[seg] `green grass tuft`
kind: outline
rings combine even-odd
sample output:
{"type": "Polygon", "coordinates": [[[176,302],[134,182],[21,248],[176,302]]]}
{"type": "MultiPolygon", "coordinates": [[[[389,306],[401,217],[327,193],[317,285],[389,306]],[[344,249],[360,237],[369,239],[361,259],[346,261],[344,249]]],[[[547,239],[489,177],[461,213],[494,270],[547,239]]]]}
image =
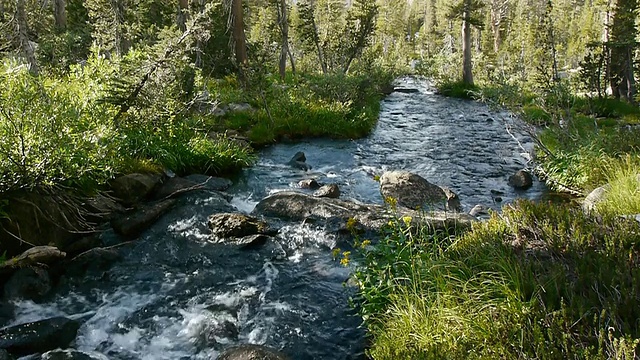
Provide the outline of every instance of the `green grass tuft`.
{"type": "Polygon", "coordinates": [[[485,222],[476,224],[470,232],[456,235],[423,231],[414,237],[401,222],[394,225],[382,241],[362,255],[356,277],[360,290],[356,303],[372,336],[369,356],[373,359],[583,359],[634,358],[640,339],[639,308],[635,305],[640,297],[640,268],[637,260],[640,254],[640,235],[635,222],[607,216],[597,219],[565,206],[521,201],[485,222]]]}
{"type": "Polygon", "coordinates": [[[445,96],[466,99],[474,99],[478,97],[477,93],[479,90],[478,86],[467,84],[461,81],[452,82],[447,80],[447,82],[443,82],[437,85],[438,92],[445,96]]]}
{"type": "Polygon", "coordinates": [[[627,156],[607,166],[607,178],[609,186],[605,199],[597,207],[597,211],[601,213],[613,215],[631,215],[640,214],[640,157],[628,155],[627,156]]]}

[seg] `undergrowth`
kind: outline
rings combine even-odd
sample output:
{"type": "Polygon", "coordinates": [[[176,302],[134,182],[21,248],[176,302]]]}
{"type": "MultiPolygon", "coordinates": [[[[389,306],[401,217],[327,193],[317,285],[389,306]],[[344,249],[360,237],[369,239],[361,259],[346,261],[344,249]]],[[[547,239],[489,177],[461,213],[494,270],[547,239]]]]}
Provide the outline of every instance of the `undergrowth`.
{"type": "Polygon", "coordinates": [[[640,340],[639,309],[636,305],[640,298],[640,272],[638,267],[640,236],[637,223],[610,216],[592,218],[578,210],[561,206],[520,201],[504,210],[503,215],[494,214],[489,221],[475,224],[470,232],[462,234],[434,233],[428,230],[410,231],[408,222],[398,221],[387,230],[385,239],[362,254],[355,276],[360,289],[356,302],[371,336],[370,357],[376,359],[634,359],[640,340]]]}

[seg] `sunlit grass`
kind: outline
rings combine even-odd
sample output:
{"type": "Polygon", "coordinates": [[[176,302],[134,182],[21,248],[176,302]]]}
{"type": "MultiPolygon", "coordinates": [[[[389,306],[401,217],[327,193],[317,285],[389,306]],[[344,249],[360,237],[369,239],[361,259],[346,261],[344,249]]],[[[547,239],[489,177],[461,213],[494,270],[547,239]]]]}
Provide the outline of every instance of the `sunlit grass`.
{"type": "Polygon", "coordinates": [[[608,187],[605,199],[597,205],[597,210],[602,213],[617,215],[631,215],[640,214],[640,158],[637,154],[636,156],[629,155],[617,161],[608,164],[607,169],[607,173],[608,187]]]}
{"type": "Polygon", "coordinates": [[[578,209],[522,201],[486,222],[475,224],[472,231],[454,236],[425,232],[413,237],[399,222],[372,250],[365,252],[356,275],[361,289],[357,303],[372,337],[368,355],[373,359],[632,359],[640,340],[640,326],[637,321],[640,311],[635,304],[640,296],[640,270],[636,260],[640,254],[640,236],[635,221],[627,221],[611,216],[593,218],[578,209]]]}

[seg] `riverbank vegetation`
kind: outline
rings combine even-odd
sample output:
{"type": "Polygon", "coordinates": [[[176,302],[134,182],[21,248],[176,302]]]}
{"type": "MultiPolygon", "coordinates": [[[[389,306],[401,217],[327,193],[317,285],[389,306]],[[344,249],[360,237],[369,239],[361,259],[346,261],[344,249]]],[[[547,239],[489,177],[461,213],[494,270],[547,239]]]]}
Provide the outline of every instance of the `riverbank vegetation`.
{"type": "Polygon", "coordinates": [[[640,295],[637,285],[640,278],[638,263],[640,233],[637,222],[607,215],[597,218],[584,214],[581,210],[559,205],[522,201],[504,208],[501,216],[494,213],[489,221],[478,223],[467,234],[435,233],[429,229],[412,229],[402,220],[391,225],[380,243],[364,252],[355,278],[361,290],[356,300],[372,338],[369,354],[373,359],[506,359],[525,358],[548,359],[634,359],[639,342],[638,309],[635,305],[640,295]]]}
{"type": "Polygon", "coordinates": [[[517,202],[465,233],[435,233],[429,229],[409,229],[403,220],[391,225],[380,242],[350,257],[355,263],[359,293],[354,299],[371,337],[368,353],[372,359],[508,359],[517,358],[556,359],[633,359],[638,358],[640,335],[634,304],[639,301],[638,224],[633,218],[639,211],[640,135],[640,110],[635,86],[637,75],[637,1],[604,2],[555,0],[536,3],[521,1],[459,1],[414,1],[405,19],[422,18],[415,46],[419,51],[416,72],[435,80],[440,94],[483,101],[520,116],[538,144],[530,166],[551,188],[584,197],[598,187],[605,186],[605,196],[588,214],[577,205],[517,202]]]}
{"type": "Polygon", "coordinates": [[[0,90],[0,192],[63,185],[90,191],[101,186],[118,174],[167,170],[177,173],[229,174],[251,164],[254,158],[251,147],[268,145],[280,140],[325,136],[341,138],[355,138],[367,135],[375,126],[381,97],[403,65],[392,66],[374,51],[378,7],[366,1],[357,1],[347,8],[342,4],[289,3],[285,1],[267,1],[249,5],[235,0],[232,7],[226,2],[181,1],[176,4],[164,1],[121,2],[56,0],[46,6],[26,0],[0,3],[0,76],[3,86],[0,90]]]}

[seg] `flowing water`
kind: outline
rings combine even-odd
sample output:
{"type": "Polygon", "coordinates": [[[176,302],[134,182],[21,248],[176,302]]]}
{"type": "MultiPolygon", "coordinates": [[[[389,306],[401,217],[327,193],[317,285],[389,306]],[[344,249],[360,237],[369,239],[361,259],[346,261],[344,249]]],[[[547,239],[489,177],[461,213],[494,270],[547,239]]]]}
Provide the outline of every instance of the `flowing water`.
{"type": "MultiPolygon", "coordinates": [[[[212,242],[206,224],[207,216],[220,208],[220,198],[207,192],[190,194],[180,199],[177,207],[122,251],[125,258],[106,269],[94,269],[81,279],[64,279],[48,302],[18,301],[15,324],[61,315],[85,319],[75,343],[77,348],[107,359],[215,359],[221,350],[232,344],[257,343],[280,349],[293,359],[362,359],[365,345],[364,330],[357,328],[361,321],[347,303],[354,290],[343,285],[351,271],[332,260],[331,248],[343,245],[333,235],[307,224],[285,223],[274,241],[259,249],[248,251],[212,242]]],[[[293,144],[280,144],[261,151],[258,165],[245,171],[230,191],[234,198],[232,203],[239,211],[250,212],[258,200],[273,192],[294,187],[300,179],[315,178],[322,182],[339,184],[343,197],[376,203],[382,202],[374,176],[388,169],[402,169],[416,172],[434,183],[448,186],[458,193],[466,210],[477,204],[495,208],[518,197],[539,198],[544,194],[545,186],[537,182],[527,192],[516,192],[507,185],[508,176],[527,165],[525,154],[534,144],[514,127],[517,123],[506,114],[492,111],[484,105],[435,95],[427,82],[411,77],[398,80],[397,87],[416,89],[415,93],[395,92],[383,100],[379,126],[369,138],[352,141],[314,140],[293,144]],[[313,170],[306,172],[284,165],[297,151],[304,151],[313,170]]],[[[107,244],[119,241],[115,235],[108,231],[102,237],[107,244]]]]}

